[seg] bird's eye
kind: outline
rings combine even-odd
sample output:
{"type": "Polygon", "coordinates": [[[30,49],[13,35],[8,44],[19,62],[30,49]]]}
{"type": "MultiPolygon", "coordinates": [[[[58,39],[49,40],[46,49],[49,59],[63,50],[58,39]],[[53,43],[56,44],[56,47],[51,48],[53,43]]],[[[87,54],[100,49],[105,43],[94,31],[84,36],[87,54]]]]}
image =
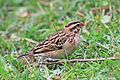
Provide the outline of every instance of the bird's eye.
{"type": "Polygon", "coordinates": [[[76,29],[74,29],[73,32],[76,33],[79,31],[76,29]]]}

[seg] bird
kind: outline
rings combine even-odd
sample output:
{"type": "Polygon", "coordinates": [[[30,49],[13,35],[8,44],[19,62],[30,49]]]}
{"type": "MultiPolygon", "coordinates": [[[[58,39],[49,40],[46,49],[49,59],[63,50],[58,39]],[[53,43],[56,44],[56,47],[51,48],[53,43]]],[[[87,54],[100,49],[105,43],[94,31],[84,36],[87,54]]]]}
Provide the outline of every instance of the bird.
{"type": "Polygon", "coordinates": [[[23,54],[18,57],[18,58],[23,60],[23,57],[28,60],[28,62],[32,63],[36,61],[36,58],[34,57],[39,57],[37,56],[44,58],[44,59],[46,58],[50,58],[55,59],[64,58],[69,55],[70,55],[79,47],[80,41],[80,37],[81,29],[84,25],[84,23],[80,21],[75,21],[68,23],[64,28],[64,29],[60,31],[59,31],[53,35],[51,36],[47,39],[37,45],[26,54],[23,54]]]}

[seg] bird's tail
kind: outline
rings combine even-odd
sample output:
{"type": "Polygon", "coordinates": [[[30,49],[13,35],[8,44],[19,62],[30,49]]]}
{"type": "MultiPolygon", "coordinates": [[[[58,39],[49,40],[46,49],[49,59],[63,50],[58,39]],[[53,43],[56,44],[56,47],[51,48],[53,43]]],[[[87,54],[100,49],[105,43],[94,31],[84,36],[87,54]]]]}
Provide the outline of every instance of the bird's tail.
{"type": "Polygon", "coordinates": [[[32,54],[26,53],[28,54],[23,54],[18,56],[18,58],[22,63],[27,64],[33,64],[35,62],[35,58],[34,58],[33,54],[32,54]]]}
{"type": "Polygon", "coordinates": [[[21,54],[23,55],[19,55],[18,58],[19,60],[19,58],[27,56],[29,54],[21,54]]]}

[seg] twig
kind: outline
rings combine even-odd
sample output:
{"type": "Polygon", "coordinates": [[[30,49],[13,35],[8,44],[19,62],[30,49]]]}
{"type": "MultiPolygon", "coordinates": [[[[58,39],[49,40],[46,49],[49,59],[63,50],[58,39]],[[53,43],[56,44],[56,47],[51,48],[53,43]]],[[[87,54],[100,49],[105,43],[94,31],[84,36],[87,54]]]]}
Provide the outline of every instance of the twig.
{"type": "Polygon", "coordinates": [[[115,57],[111,57],[107,58],[101,58],[89,59],[75,59],[63,61],[51,62],[42,62],[38,64],[42,64],[49,65],[52,64],[61,64],[68,63],[81,62],[95,62],[99,61],[112,60],[119,60],[119,58],[115,57]]]}

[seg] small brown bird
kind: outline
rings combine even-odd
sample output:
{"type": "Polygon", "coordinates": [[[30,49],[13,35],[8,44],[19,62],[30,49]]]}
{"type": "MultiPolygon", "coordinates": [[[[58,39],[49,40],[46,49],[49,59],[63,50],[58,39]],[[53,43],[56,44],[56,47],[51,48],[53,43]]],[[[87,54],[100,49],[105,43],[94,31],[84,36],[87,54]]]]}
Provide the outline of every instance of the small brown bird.
{"type": "Polygon", "coordinates": [[[34,62],[35,59],[33,58],[40,56],[44,58],[61,58],[66,56],[69,55],[74,52],[79,45],[80,41],[80,34],[81,28],[85,25],[82,22],[78,21],[74,22],[72,22],[65,26],[65,28],[61,31],[60,31],[54,35],[50,37],[43,42],[39,44],[34,48],[26,54],[22,55],[19,56],[20,59],[24,57],[29,61],[30,61],[30,63],[34,62]]]}

